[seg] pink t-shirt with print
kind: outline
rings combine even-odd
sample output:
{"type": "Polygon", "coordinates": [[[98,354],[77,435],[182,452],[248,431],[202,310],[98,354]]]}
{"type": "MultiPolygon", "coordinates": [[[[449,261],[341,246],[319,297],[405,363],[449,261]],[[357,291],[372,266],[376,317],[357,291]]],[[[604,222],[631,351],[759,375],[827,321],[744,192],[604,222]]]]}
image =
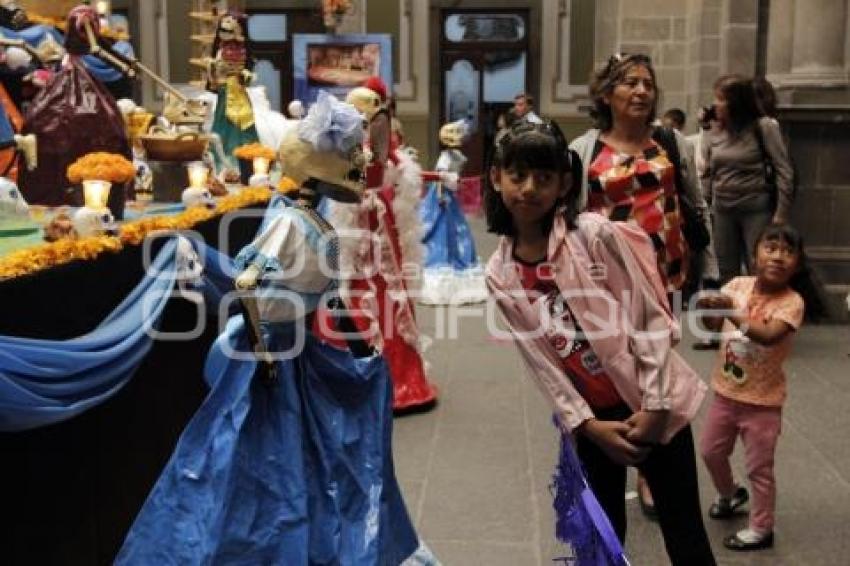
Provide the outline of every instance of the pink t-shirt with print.
{"type": "MultiPolygon", "coordinates": [[[[712,386],[717,393],[727,398],[746,403],[763,406],[781,407],[786,397],[786,385],[783,365],[791,350],[794,333],[789,333],[778,343],[769,346],[761,345],[743,336],[733,336],[735,326],[727,320],[723,325],[724,337],[712,376],[712,386]]],[[[802,323],[804,311],[804,305],[801,295],[789,288],[777,295],[762,295],[754,293],[755,277],[736,277],[723,287],[722,292],[733,299],[734,308],[747,312],[750,320],[764,323],[774,320],[781,320],[797,330],[802,323]]]]}

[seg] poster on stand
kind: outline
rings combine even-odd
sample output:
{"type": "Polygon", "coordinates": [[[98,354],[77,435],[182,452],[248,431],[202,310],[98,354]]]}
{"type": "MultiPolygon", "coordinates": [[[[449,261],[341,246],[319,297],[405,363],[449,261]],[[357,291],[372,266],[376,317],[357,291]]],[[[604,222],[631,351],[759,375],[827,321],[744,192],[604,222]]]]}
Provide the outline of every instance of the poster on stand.
{"type": "Polygon", "coordinates": [[[388,85],[392,85],[392,42],[390,34],[359,34],[337,35],[313,34],[293,34],[294,96],[307,106],[315,101],[319,90],[327,90],[339,98],[344,98],[349,90],[360,85],[369,77],[377,75],[388,85]]]}

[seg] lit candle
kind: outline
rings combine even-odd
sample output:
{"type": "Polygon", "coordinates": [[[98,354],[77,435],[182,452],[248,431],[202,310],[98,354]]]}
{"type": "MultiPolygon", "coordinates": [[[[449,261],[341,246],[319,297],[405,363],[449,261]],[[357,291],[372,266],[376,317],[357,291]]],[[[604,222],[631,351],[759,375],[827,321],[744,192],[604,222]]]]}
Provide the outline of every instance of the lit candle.
{"type": "Polygon", "coordinates": [[[269,170],[270,162],[269,158],[261,157],[255,157],[253,160],[253,171],[255,175],[267,175],[269,170]]]}
{"type": "Polygon", "coordinates": [[[107,207],[108,198],[111,186],[110,182],[102,180],[83,180],[83,187],[85,206],[91,209],[103,209],[107,207]]]}
{"type": "Polygon", "coordinates": [[[202,162],[192,162],[187,165],[190,185],[191,188],[206,188],[209,171],[207,165],[202,162]]]}

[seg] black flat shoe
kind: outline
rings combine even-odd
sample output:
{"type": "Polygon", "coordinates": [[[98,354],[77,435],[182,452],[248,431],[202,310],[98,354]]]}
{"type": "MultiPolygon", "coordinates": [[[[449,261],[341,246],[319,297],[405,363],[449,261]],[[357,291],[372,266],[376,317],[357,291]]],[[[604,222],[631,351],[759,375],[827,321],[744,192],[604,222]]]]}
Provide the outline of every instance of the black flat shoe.
{"type": "Polygon", "coordinates": [[[742,486],[737,488],[730,499],[726,499],[720,498],[710,506],[709,511],[710,518],[715,519],[727,519],[733,517],[737,509],[748,502],[749,496],[747,490],[742,486]]]}
{"type": "Polygon", "coordinates": [[[692,349],[699,351],[714,350],[718,350],[720,346],[720,342],[717,338],[708,340],[696,342],[692,345],[692,349]]]}
{"type": "Polygon", "coordinates": [[[745,540],[739,537],[738,533],[726,537],[723,541],[724,546],[728,549],[735,551],[751,551],[765,549],[773,547],[774,541],[774,537],[772,531],[757,540],[745,540]]]}

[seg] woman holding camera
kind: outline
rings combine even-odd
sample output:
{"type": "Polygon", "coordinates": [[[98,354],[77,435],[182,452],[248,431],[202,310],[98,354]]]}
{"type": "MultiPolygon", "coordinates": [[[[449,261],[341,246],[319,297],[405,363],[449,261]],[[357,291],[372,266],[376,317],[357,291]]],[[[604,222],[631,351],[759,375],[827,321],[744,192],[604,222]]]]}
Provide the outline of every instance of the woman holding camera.
{"type": "Polygon", "coordinates": [[[788,221],[792,199],[792,169],[777,120],[763,115],[752,80],[736,75],[719,77],[715,84],[715,103],[708,111],[706,118],[712,120],[713,128],[705,134],[701,149],[706,168],[701,173],[702,186],[713,209],[713,234],[722,285],[740,274],[742,263],[748,266],[757,235],[770,223],[784,223],[788,221]],[[769,159],[775,172],[770,176],[765,165],[769,159]]]}

